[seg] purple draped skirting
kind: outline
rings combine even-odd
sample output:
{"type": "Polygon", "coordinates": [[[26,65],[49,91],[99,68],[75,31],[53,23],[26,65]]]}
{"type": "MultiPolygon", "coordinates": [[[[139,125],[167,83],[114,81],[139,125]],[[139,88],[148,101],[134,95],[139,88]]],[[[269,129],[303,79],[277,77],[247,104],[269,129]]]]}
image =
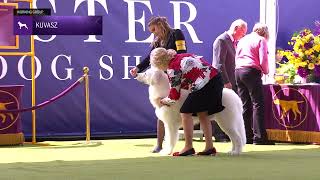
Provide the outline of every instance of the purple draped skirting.
{"type": "MultiPolygon", "coordinates": [[[[22,144],[24,141],[24,136],[22,130],[21,124],[20,113],[18,112],[8,112],[6,113],[0,113],[0,145],[9,145],[22,144]]],[[[0,110],[20,109],[20,102],[23,86],[21,85],[13,85],[11,86],[0,86],[0,110]]]]}
{"type": "Polygon", "coordinates": [[[265,109],[265,126],[267,130],[269,140],[289,142],[320,143],[320,109],[319,111],[320,103],[320,85],[316,84],[306,84],[302,85],[264,85],[265,109]]]}

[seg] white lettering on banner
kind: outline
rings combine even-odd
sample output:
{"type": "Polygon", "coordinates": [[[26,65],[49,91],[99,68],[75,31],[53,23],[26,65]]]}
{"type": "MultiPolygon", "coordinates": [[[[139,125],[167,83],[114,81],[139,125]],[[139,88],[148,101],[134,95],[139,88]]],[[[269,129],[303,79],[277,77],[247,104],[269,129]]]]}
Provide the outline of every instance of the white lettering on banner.
{"type": "MultiPolygon", "coordinates": [[[[64,78],[58,75],[57,70],[58,63],[65,59],[66,60],[68,61],[69,66],[73,65],[72,64],[72,57],[73,56],[69,55],[60,54],[55,57],[54,58],[51,63],[51,71],[54,77],[58,80],[63,81],[68,80],[72,80],[73,76],[72,75],[74,68],[70,67],[66,68],[63,69],[65,70],[67,75],[64,78]]],[[[99,66],[101,67],[99,70],[99,79],[102,80],[109,80],[113,78],[114,72],[112,65],[113,65],[113,59],[112,55],[102,55],[99,60],[99,66]],[[104,59],[109,59],[109,62],[104,61],[104,59]],[[107,73],[109,73],[108,77],[107,73]]],[[[133,56],[133,57],[123,55],[125,56],[122,56],[124,64],[123,63],[124,69],[124,74],[122,79],[127,80],[134,79],[129,77],[129,69],[140,63],[141,56],[133,56]],[[135,58],[135,65],[129,65],[129,59],[131,58],[135,58]]],[[[24,63],[27,56],[23,56],[19,59],[18,64],[18,72],[21,78],[22,78],[26,80],[32,80],[30,76],[30,78],[26,77],[25,73],[24,72],[25,69],[29,69],[28,64],[25,67],[24,63]]],[[[4,57],[0,56],[1,65],[2,67],[2,71],[0,75],[0,79],[2,79],[7,75],[8,69],[8,65],[6,60],[4,57]]],[[[42,66],[40,60],[35,56],[36,69],[35,78],[39,77],[42,71],[42,66]]]]}
{"type": "MultiPolygon", "coordinates": [[[[108,8],[106,2],[106,0],[75,0],[75,2],[74,13],[75,13],[80,4],[84,2],[87,2],[88,11],[88,15],[90,16],[94,16],[95,14],[95,2],[97,2],[101,5],[102,5],[108,15],[108,8]]],[[[84,42],[101,42],[101,40],[96,39],[96,36],[94,35],[89,35],[88,39],[84,40],[84,42]]]]}
{"type": "Polygon", "coordinates": [[[51,69],[52,73],[56,79],[61,80],[65,80],[70,79],[71,81],[72,77],[72,70],[73,72],[74,68],[65,68],[65,69],[67,72],[67,76],[65,78],[61,78],[58,76],[56,66],[57,68],[57,62],[60,56],[61,57],[66,57],[64,58],[68,60],[69,65],[71,65],[71,56],[61,55],[63,54],[56,56],[53,60],[51,64],[51,69]]]}
{"type": "MultiPolygon", "coordinates": [[[[204,43],[198,37],[193,27],[190,22],[194,21],[197,15],[197,10],[195,6],[191,3],[186,1],[169,1],[173,6],[174,29],[181,29],[181,25],[185,26],[189,33],[193,43],[204,43]],[[189,9],[190,15],[188,21],[181,22],[181,14],[180,12],[182,4],[186,5],[189,9]]],[[[135,19],[136,15],[135,7],[136,3],[144,4],[147,7],[151,14],[153,14],[151,5],[150,1],[146,0],[122,0],[127,3],[128,7],[128,37],[129,39],[124,42],[133,43],[148,43],[152,42],[153,38],[153,33],[147,38],[143,40],[136,40],[136,23],[140,23],[142,26],[144,31],[146,31],[146,26],[145,11],[143,11],[140,19],[135,19]]],[[[109,12],[107,4],[107,0],[75,0],[74,13],[76,12],[78,8],[83,2],[87,2],[88,16],[92,16],[96,15],[95,10],[95,2],[99,3],[105,10],[108,15],[109,12]]],[[[35,40],[42,42],[50,42],[57,37],[53,34],[49,39],[45,40],[40,38],[39,36],[35,35],[35,40]]],[[[96,35],[89,35],[88,39],[84,40],[84,42],[102,42],[98,38],[97,40],[96,35]]],[[[48,0],[53,8],[54,13],[56,13],[56,4],[55,0],[48,0]]],[[[37,8],[37,0],[33,0],[33,8],[37,8]]]]}
{"type": "MultiPolygon", "coordinates": [[[[48,0],[50,3],[54,11],[55,13],[56,11],[56,5],[55,0],[48,0]]],[[[39,0],[33,0],[33,5],[32,3],[33,8],[37,8],[37,1],[39,0]]],[[[42,1],[44,0],[40,0],[42,1]]]]}
{"type": "MultiPolygon", "coordinates": [[[[56,35],[52,35],[49,39],[45,40],[41,39],[39,36],[35,35],[34,38],[36,40],[37,40],[41,42],[49,42],[53,40],[54,38],[55,40],[56,35]]],[[[55,0],[49,0],[50,3],[53,9],[54,13],[56,13],[56,5],[55,0]]],[[[33,3],[33,8],[37,8],[37,1],[39,0],[34,0],[33,3]]]]}
{"type": "Polygon", "coordinates": [[[8,66],[6,61],[1,55],[0,58],[2,67],[2,71],[0,77],[0,79],[4,78],[6,75],[8,70],[8,66]]]}
{"type": "MultiPolygon", "coordinates": [[[[121,0],[127,4],[128,22],[128,40],[122,39],[126,43],[151,43],[154,37],[153,34],[150,34],[147,29],[146,15],[153,15],[152,2],[151,0],[121,0]],[[148,37],[145,39],[137,39],[136,35],[137,29],[141,27],[148,37]],[[140,13],[136,10],[142,11],[140,13]],[[144,8],[141,10],[141,6],[144,8]]],[[[173,16],[172,14],[174,28],[178,28],[185,27],[191,38],[194,43],[203,43],[198,37],[192,23],[197,18],[197,9],[191,2],[178,0],[171,0],[168,5],[172,4],[173,16]],[[188,11],[189,17],[182,17],[181,12],[182,8],[188,11]]],[[[64,81],[67,80],[72,80],[73,76],[72,58],[71,55],[65,55],[59,52],[56,53],[59,54],[52,59],[51,66],[51,70],[54,77],[58,80],[64,81]],[[68,65],[61,71],[57,68],[60,61],[61,63],[64,59],[68,61],[68,65]]],[[[114,75],[113,64],[113,59],[112,55],[101,55],[99,61],[99,80],[108,80],[112,79],[114,75]]],[[[74,14],[82,6],[86,6],[88,10],[88,15],[92,16],[96,15],[96,7],[98,4],[103,7],[107,15],[109,11],[107,4],[107,0],[74,0],[74,14]]],[[[120,55],[123,60],[123,80],[129,80],[133,78],[129,75],[129,70],[140,62],[141,56],[120,55]]],[[[24,60],[26,56],[22,56],[18,62],[18,72],[21,77],[26,80],[31,80],[31,77],[26,77],[29,68],[26,64],[24,68],[24,60]]],[[[0,57],[2,68],[0,75],[0,79],[4,78],[7,74],[8,70],[8,65],[6,59],[2,57],[0,57]]],[[[55,35],[49,36],[42,36],[41,37],[34,35],[35,40],[45,43],[53,42],[54,38],[59,38],[55,35]]],[[[35,56],[36,66],[36,70],[35,79],[41,74],[41,61],[35,56]]],[[[96,42],[100,44],[101,40],[97,39],[95,35],[89,35],[87,39],[82,39],[79,41],[88,42],[96,42]]],[[[46,0],[51,5],[53,13],[57,13],[56,4],[56,0],[46,0]]],[[[37,4],[38,0],[33,0],[33,8],[37,8],[37,4]]]]}
{"type": "Polygon", "coordinates": [[[108,78],[105,78],[102,73],[102,72],[101,68],[99,71],[100,77],[100,81],[101,79],[104,80],[110,80],[113,76],[113,71],[112,67],[111,67],[103,62],[103,58],[105,57],[109,57],[107,58],[109,59],[111,64],[112,64],[112,56],[107,55],[103,55],[99,60],[99,63],[100,67],[101,67],[106,70],[109,71],[110,74],[108,78]]]}
{"type": "Polygon", "coordinates": [[[191,22],[196,18],[197,12],[197,11],[194,5],[189,2],[181,1],[171,1],[169,2],[173,4],[174,14],[174,28],[178,29],[182,29],[180,25],[184,25],[186,27],[190,34],[193,43],[203,43],[203,41],[200,41],[198,38],[194,29],[190,23],[191,22]],[[180,4],[186,4],[190,10],[190,15],[188,20],[184,22],[181,22],[181,17],[180,19],[181,14],[180,9],[180,4]]]}
{"type": "MultiPolygon", "coordinates": [[[[181,29],[181,25],[184,25],[187,29],[190,34],[191,38],[194,43],[203,43],[203,41],[199,40],[193,26],[189,23],[196,19],[197,11],[194,5],[189,2],[181,1],[170,1],[171,4],[173,4],[174,20],[174,28],[179,29],[181,29]],[[188,20],[184,22],[181,22],[181,17],[180,19],[181,14],[180,10],[181,4],[183,4],[187,5],[190,11],[190,15],[188,20]]],[[[136,22],[140,23],[142,26],[144,31],[146,31],[145,22],[146,22],[145,17],[145,11],[142,12],[142,17],[139,19],[135,19],[136,15],[135,10],[135,3],[142,3],[146,5],[152,14],[152,8],[150,2],[151,1],[137,0],[124,0],[128,5],[128,31],[129,39],[124,42],[137,43],[148,43],[152,42],[153,38],[153,34],[152,34],[146,39],[141,41],[137,41],[135,31],[136,33],[136,25],[135,27],[136,22]]]]}
{"type": "Polygon", "coordinates": [[[42,42],[50,42],[56,38],[56,35],[52,35],[49,39],[45,40],[40,38],[38,35],[34,35],[34,39],[39,41],[42,42]]]}
{"type": "Polygon", "coordinates": [[[135,17],[136,17],[135,10],[135,3],[141,3],[146,5],[152,14],[152,10],[151,5],[149,1],[133,0],[124,0],[128,5],[128,31],[129,39],[124,42],[128,42],[133,43],[131,42],[138,43],[151,43],[153,39],[153,34],[152,34],[146,39],[141,41],[137,41],[135,31],[136,33],[136,28],[135,26],[136,22],[141,24],[143,28],[144,31],[146,31],[145,22],[146,22],[145,17],[145,11],[142,12],[142,16],[141,18],[136,20],[135,17]]]}
{"type": "MultiPolygon", "coordinates": [[[[31,78],[29,79],[24,75],[23,68],[24,60],[26,56],[22,56],[18,62],[18,72],[23,79],[27,80],[31,80],[31,78]]],[[[41,64],[38,58],[35,55],[36,68],[35,79],[40,75],[41,71],[41,64]]]]}
{"type": "Polygon", "coordinates": [[[136,61],[134,66],[130,65],[132,66],[129,66],[129,57],[131,56],[122,56],[124,61],[124,77],[121,79],[132,79],[130,78],[129,77],[129,68],[133,68],[134,67],[141,62],[140,61],[141,56],[133,56],[135,57],[135,61],[136,61]]]}
{"type": "Polygon", "coordinates": [[[57,29],[58,27],[58,22],[35,22],[36,28],[43,29],[57,29]]]}

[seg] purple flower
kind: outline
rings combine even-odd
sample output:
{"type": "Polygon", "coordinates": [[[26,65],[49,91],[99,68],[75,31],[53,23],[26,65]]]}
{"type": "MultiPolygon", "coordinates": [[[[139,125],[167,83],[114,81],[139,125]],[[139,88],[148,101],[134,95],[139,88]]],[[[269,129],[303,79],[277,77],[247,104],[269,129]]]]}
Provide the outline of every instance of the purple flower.
{"type": "Polygon", "coordinates": [[[308,34],[304,31],[301,31],[299,35],[302,37],[307,35],[308,34]]]}
{"type": "Polygon", "coordinates": [[[304,48],[307,50],[313,47],[313,40],[309,42],[304,44],[304,48]]]}
{"type": "Polygon", "coordinates": [[[284,64],[288,62],[289,61],[287,57],[285,56],[283,56],[282,60],[281,58],[281,63],[284,64]]]}
{"type": "Polygon", "coordinates": [[[320,77],[320,65],[315,65],[314,71],[314,75],[317,77],[320,77]]]}
{"type": "Polygon", "coordinates": [[[295,58],[299,57],[299,54],[295,52],[293,53],[294,57],[297,57],[295,58]]]}
{"type": "Polygon", "coordinates": [[[311,55],[308,55],[307,57],[307,61],[308,59],[309,61],[313,59],[312,58],[311,55]]]}
{"type": "Polygon", "coordinates": [[[299,68],[298,66],[298,69],[297,73],[300,77],[305,78],[309,75],[307,74],[309,74],[307,69],[300,66],[299,68]]]}

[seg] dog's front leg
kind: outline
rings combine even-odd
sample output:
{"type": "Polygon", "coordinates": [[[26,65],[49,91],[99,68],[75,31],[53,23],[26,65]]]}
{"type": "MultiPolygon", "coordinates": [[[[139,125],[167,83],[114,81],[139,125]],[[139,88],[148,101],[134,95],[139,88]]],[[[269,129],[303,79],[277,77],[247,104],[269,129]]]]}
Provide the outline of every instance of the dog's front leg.
{"type": "MultiPolygon", "coordinates": [[[[165,140],[164,149],[160,151],[160,154],[165,155],[170,155],[172,152],[178,140],[178,136],[179,124],[172,123],[166,124],[168,123],[164,123],[165,127],[165,140]]],[[[174,120],[170,120],[168,121],[172,121],[174,120]]]]}

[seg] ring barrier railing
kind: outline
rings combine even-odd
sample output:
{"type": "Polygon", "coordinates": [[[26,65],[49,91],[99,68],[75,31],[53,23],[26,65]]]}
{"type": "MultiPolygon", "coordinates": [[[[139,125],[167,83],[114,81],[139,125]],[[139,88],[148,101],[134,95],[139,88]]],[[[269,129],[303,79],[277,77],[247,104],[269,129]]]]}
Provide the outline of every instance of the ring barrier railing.
{"type": "Polygon", "coordinates": [[[88,73],[89,69],[86,67],[83,68],[84,74],[84,75],[71,85],[67,88],[57,95],[53,97],[48,100],[34,106],[26,108],[15,109],[5,110],[0,110],[0,113],[13,113],[11,112],[20,113],[30,111],[42,108],[43,107],[54,102],[73,90],[76,87],[84,81],[85,85],[85,98],[86,118],[86,140],[87,142],[90,141],[90,117],[89,98],[89,82],[88,73]]]}
{"type": "Polygon", "coordinates": [[[17,113],[29,111],[39,109],[57,100],[62,97],[68,93],[73,89],[79,85],[83,80],[83,77],[81,77],[74,83],[59,94],[50,99],[31,107],[25,108],[5,110],[0,110],[0,113],[17,113]]]}

